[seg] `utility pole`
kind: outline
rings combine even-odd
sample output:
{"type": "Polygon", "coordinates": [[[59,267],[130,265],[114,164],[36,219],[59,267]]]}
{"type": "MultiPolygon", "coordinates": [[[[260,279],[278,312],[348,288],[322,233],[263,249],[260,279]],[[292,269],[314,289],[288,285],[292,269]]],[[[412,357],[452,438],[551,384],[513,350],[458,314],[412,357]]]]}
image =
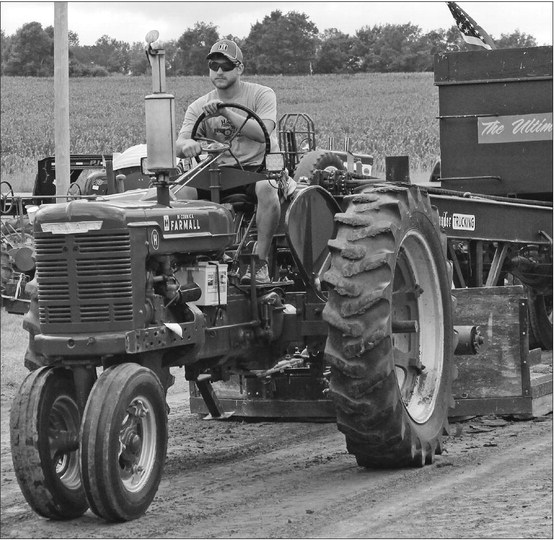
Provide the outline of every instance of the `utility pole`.
{"type": "Polygon", "coordinates": [[[55,129],[55,162],[56,196],[66,197],[70,184],[70,146],[69,123],[69,77],[68,32],[68,9],[67,2],[54,2],[54,91],[55,96],[54,105],[55,129]]]}

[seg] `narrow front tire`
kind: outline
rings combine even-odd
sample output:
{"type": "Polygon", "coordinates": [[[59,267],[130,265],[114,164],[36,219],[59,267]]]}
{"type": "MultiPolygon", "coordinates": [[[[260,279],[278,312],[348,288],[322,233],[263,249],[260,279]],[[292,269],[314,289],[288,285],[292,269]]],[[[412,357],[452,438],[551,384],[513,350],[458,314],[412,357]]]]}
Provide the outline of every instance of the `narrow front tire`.
{"type": "Polygon", "coordinates": [[[167,446],[167,417],[164,391],[161,383],[152,370],[133,363],[126,363],[109,368],[101,375],[93,388],[85,409],[81,430],[81,473],[86,496],[93,512],[107,521],[127,521],[137,518],[147,510],[156,493],[162,476],[167,446]]]}
{"type": "Polygon", "coordinates": [[[16,477],[25,498],[33,510],[43,517],[59,520],[75,518],[84,514],[88,507],[80,476],[78,443],[81,414],[77,403],[73,378],[71,371],[61,368],[42,367],[28,374],[24,380],[13,403],[10,415],[10,433],[12,458],[16,477]]]}

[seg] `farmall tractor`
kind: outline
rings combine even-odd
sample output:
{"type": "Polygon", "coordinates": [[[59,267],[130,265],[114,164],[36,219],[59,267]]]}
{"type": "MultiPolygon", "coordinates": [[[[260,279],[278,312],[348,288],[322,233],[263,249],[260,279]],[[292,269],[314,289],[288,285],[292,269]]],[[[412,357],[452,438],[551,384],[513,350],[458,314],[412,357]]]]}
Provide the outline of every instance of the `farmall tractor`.
{"type": "Polygon", "coordinates": [[[266,136],[266,154],[258,172],[218,166],[218,157],[230,151],[229,144],[204,140],[205,158],[175,178],[173,97],[165,92],[164,51],[149,34],[147,52],[153,68],[153,93],[146,98],[147,161],[143,167],[152,176],[153,188],[41,206],[34,219],[36,277],[30,284],[31,307],[23,322],[30,338],[25,363],[31,370],[17,394],[11,410],[11,446],[16,475],[26,500],[38,514],[54,519],[77,518],[89,508],[106,521],[132,520],[144,513],[154,498],[163,472],[168,437],[166,395],[174,380],[170,368],[181,367],[195,389],[190,408],[199,400],[214,419],[232,414],[273,417],[334,417],[360,467],[423,467],[441,453],[449,417],[480,412],[533,414],[540,398],[548,397],[548,381],[532,386],[529,375],[528,312],[535,338],[551,346],[552,274],[551,48],[451,54],[437,58],[435,78],[440,90],[441,164],[439,181],[425,186],[411,185],[404,160],[394,159],[385,179],[372,178],[353,156],[317,150],[299,152],[311,129],[282,130],[283,154],[271,154],[268,133],[253,110],[227,103],[259,123],[266,136]],[[224,188],[247,184],[269,178],[283,197],[283,217],[272,248],[270,285],[240,285],[241,270],[254,260],[254,202],[242,197],[226,198],[224,188]],[[491,120],[511,125],[521,117],[524,123],[536,117],[551,130],[521,129],[513,140],[485,140],[491,120]],[[239,380],[240,397],[220,400],[213,386],[239,380]],[[212,200],[183,200],[182,185],[210,191],[212,200]],[[479,364],[484,347],[502,354],[479,364]],[[298,184],[292,191],[283,161],[298,184]]]}

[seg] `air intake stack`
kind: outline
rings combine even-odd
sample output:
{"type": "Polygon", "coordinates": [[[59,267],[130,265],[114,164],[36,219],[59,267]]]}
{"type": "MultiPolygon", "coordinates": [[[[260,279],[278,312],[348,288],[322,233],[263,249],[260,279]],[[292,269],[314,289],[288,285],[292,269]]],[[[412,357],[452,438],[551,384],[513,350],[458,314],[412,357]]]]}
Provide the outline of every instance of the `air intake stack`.
{"type": "Polygon", "coordinates": [[[169,206],[169,172],[175,168],[176,159],[175,148],[175,121],[174,96],[166,92],[165,61],[165,51],[157,40],[159,36],[158,30],[148,32],[145,39],[147,43],[146,53],[152,69],[153,93],[145,97],[145,106],[148,171],[156,176],[155,184],[157,188],[158,203],[165,206],[169,206]]]}

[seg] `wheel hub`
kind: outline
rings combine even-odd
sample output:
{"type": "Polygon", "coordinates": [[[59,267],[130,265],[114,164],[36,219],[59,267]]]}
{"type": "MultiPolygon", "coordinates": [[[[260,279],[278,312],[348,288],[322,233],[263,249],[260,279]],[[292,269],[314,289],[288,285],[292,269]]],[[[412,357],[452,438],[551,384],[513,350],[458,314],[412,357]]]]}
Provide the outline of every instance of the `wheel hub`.
{"type": "Polygon", "coordinates": [[[49,417],[48,438],[51,460],[58,478],[68,487],[73,488],[79,485],[80,481],[78,459],[76,452],[79,448],[78,437],[79,426],[80,422],[78,409],[76,403],[68,397],[61,397],[52,404],[51,412],[49,417]]]}
{"type": "Polygon", "coordinates": [[[149,412],[147,408],[142,401],[136,399],[127,409],[127,415],[120,432],[120,463],[123,469],[134,468],[140,459],[142,447],[142,424],[141,420],[146,417],[149,412]]]}
{"type": "Polygon", "coordinates": [[[144,399],[137,398],[126,408],[126,415],[122,424],[119,436],[119,462],[122,482],[129,491],[138,491],[147,480],[149,472],[152,468],[155,442],[155,420],[149,405],[144,399]]]}

